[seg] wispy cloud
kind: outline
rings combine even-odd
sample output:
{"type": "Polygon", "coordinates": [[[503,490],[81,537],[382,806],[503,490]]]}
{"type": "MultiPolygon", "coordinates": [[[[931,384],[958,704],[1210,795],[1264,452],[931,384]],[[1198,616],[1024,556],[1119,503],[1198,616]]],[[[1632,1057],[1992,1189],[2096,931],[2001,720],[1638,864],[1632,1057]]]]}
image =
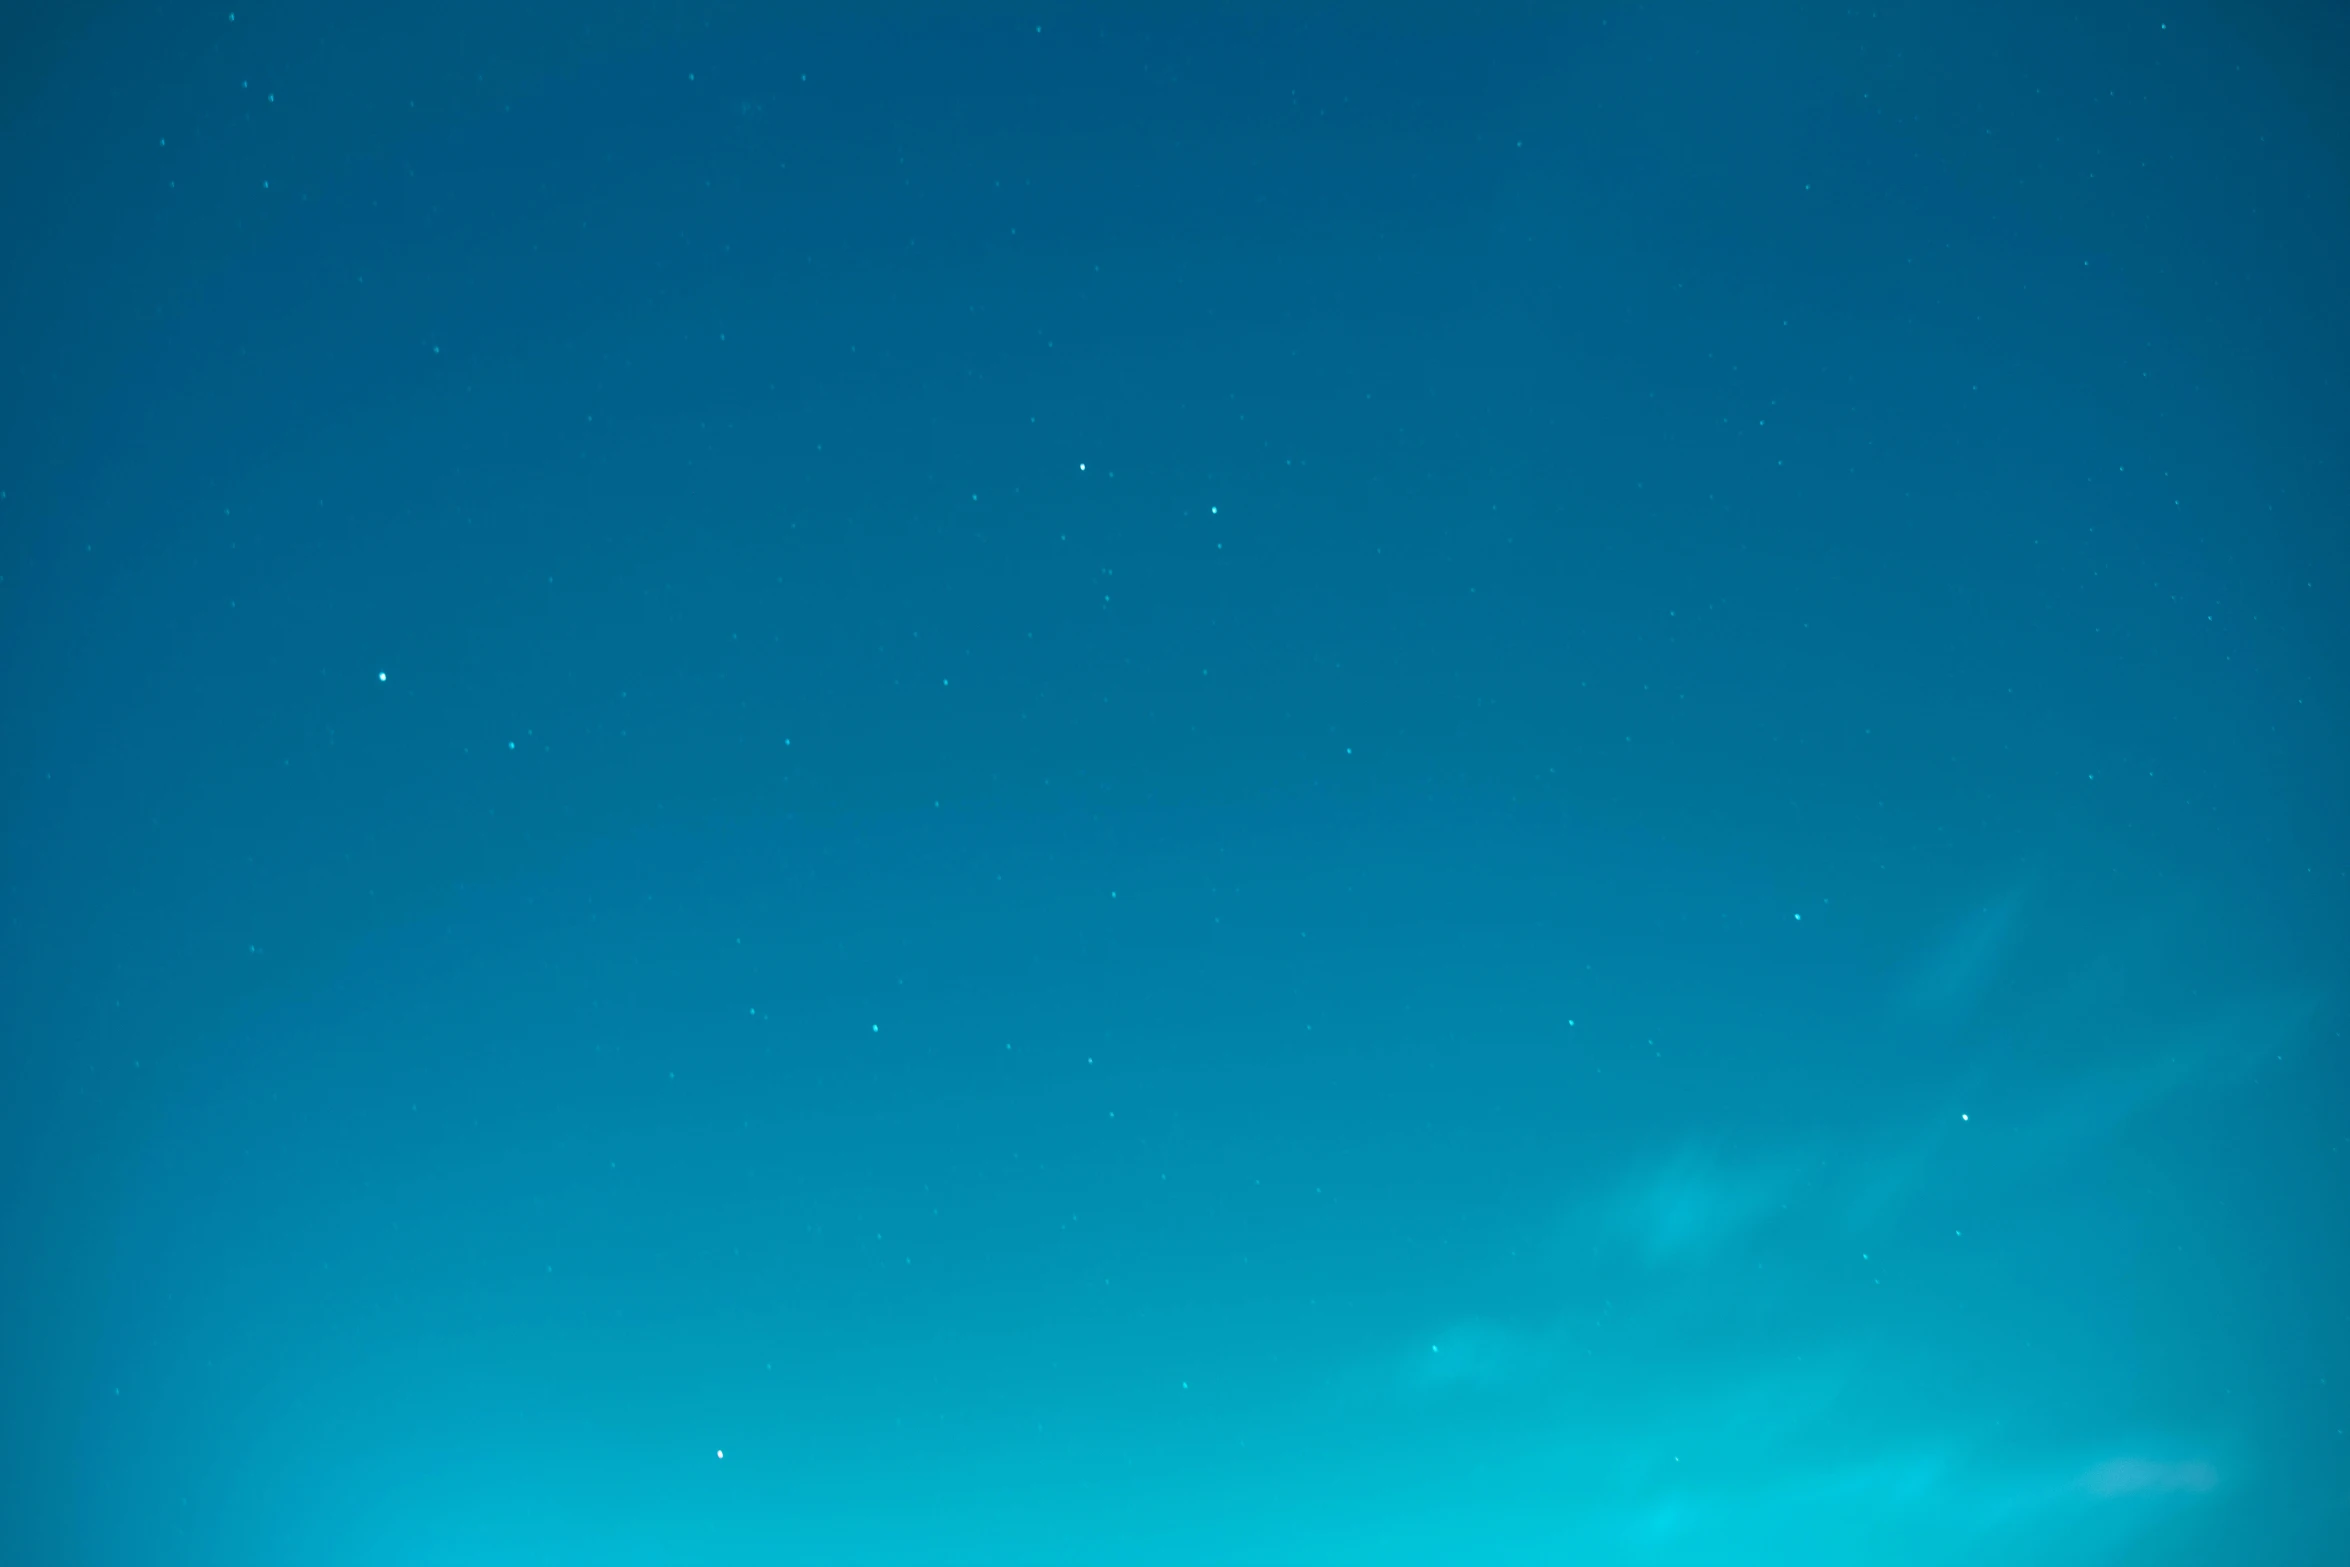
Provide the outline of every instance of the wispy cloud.
{"type": "Polygon", "coordinates": [[[1898,996],[1903,1011],[1914,1016],[1926,1016],[1954,1024],[1962,1020],[1992,983],[2015,941],[2026,902],[2025,890],[2017,888],[1965,912],[1950,924],[1942,938],[1911,968],[1898,996]]]}
{"type": "Polygon", "coordinates": [[[1519,1385],[1542,1374],[1557,1359],[1555,1342],[1487,1319],[1471,1318],[1453,1323],[1422,1345],[1416,1345],[1403,1357],[1398,1380],[1408,1392],[1425,1395],[1519,1385]]]}
{"type": "Polygon", "coordinates": [[[2205,1460],[2159,1461],[2137,1458],[2115,1458],[2094,1465],[2079,1478],[2079,1488],[2094,1496],[2105,1499],[2153,1494],[2202,1493],[2212,1491],[2220,1483],[2216,1466],[2205,1460]]]}
{"type": "Polygon", "coordinates": [[[1661,1163],[1630,1173],[1601,1204],[1597,1215],[1600,1229],[1609,1238],[1630,1246],[1642,1260],[1654,1266],[1708,1262],[1786,1206],[1797,1184],[1792,1162],[1733,1165],[1695,1146],[1685,1146],[1661,1163]]]}
{"type": "Polygon", "coordinates": [[[1972,1561],[2014,1558],[2062,1538],[2071,1560],[2122,1560],[2149,1531],[2229,1505],[2234,1474],[2194,1430],[2141,1446],[2126,1429],[2100,1425],[2115,1374],[2143,1367],[2144,1346],[2124,1344],[2068,1382],[2063,1360],[2030,1341],[2061,1287],[2065,1306],[2095,1301],[2101,1259],[2067,1258],[2058,1284],[2048,1283],[2049,1203],[2128,1220],[2130,1198],[2095,1179],[2118,1140],[2185,1097],[2293,1059],[2328,1013],[2321,999],[2274,991],[2219,995],[2200,973],[2176,982],[2143,919],[2085,931],[2079,921],[2029,920],[2022,891],[1967,915],[1912,969],[1889,1036],[1900,1045],[1939,1032],[1913,1073],[1888,1072],[1808,1118],[1693,1119],[1681,1135],[1586,1174],[1550,1213],[1542,1269],[1498,1268],[1494,1295],[1467,1291],[1450,1326],[1372,1357],[1367,1378],[1408,1431],[1443,1433],[1443,1460],[1508,1396],[1493,1443],[1476,1447],[1474,1488],[1522,1509],[1523,1533],[1610,1560],[1972,1561]]]}

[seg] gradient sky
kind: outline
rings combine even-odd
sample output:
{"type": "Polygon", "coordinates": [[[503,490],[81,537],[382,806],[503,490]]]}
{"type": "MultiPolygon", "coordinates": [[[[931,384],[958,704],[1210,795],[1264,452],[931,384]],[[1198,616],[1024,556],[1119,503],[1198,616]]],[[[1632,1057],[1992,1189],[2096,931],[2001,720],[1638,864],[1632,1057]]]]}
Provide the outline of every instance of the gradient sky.
{"type": "Polygon", "coordinates": [[[2348,894],[2350,27],[2329,7],[1759,6],[544,6],[82,5],[0,26],[0,1014],[0,1556],[54,1564],[895,1563],[2302,1563],[2350,1557],[2350,1079],[2341,1048],[2348,894]]]}

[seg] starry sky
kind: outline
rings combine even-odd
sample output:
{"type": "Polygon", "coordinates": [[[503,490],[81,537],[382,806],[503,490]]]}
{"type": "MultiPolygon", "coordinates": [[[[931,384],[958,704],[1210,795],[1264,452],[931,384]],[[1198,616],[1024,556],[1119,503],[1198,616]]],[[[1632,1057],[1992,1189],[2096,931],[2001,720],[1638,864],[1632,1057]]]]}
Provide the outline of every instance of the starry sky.
{"type": "Polygon", "coordinates": [[[172,5],[120,0],[0,21],[0,975],[0,1549],[60,1564],[755,1563],[2303,1563],[2350,1550],[2350,1084],[2341,1041],[2349,934],[2350,316],[2350,26],[2325,6],[1325,6],[172,5]]]}

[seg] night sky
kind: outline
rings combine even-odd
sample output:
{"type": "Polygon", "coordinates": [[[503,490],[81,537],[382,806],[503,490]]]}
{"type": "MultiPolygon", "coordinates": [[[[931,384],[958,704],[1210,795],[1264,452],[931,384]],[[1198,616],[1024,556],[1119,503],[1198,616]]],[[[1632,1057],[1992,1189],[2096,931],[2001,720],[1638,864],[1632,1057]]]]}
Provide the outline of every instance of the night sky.
{"type": "Polygon", "coordinates": [[[2295,1564],[2350,1559],[2350,96],[2350,20],[2332,5],[1098,5],[122,4],[0,20],[0,1532],[11,1562],[242,1567],[432,1564],[2295,1564]]]}

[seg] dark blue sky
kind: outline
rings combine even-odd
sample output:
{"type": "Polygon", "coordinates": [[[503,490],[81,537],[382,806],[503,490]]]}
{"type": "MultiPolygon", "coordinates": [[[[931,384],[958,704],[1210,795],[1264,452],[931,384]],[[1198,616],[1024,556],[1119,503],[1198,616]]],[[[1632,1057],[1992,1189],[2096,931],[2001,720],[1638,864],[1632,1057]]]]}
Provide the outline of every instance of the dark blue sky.
{"type": "Polygon", "coordinates": [[[110,6],[0,32],[0,520],[0,1237],[12,1552],[68,1562],[872,1561],[2307,1561],[2344,1542],[2344,669],[2350,123],[2335,95],[2350,41],[2325,11],[1838,7],[838,9],[110,6]]]}

